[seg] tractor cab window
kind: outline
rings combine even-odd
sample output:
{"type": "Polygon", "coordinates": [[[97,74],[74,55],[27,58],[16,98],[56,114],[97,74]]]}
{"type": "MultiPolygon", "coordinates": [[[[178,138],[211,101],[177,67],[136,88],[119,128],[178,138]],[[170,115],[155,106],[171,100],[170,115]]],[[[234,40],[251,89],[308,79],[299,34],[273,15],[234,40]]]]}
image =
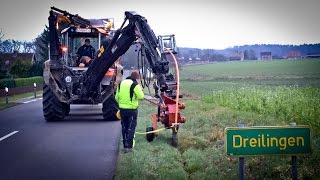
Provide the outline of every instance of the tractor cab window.
{"type": "Polygon", "coordinates": [[[86,38],[83,37],[79,38],[75,38],[73,43],[75,48],[73,49],[73,53],[75,53],[77,57],[76,62],[76,66],[80,66],[82,67],[89,66],[92,61],[95,57],[97,48],[98,48],[98,39],[96,38],[86,38]]]}
{"type": "Polygon", "coordinates": [[[73,38],[73,47],[74,47],[70,53],[75,53],[73,54],[77,53],[78,49],[85,44],[85,40],[88,39],[89,39],[90,43],[90,44],[95,50],[99,49],[98,38],[94,38],[82,37],[75,37],[77,38],[73,38]]]}
{"type": "Polygon", "coordinates": [[[65,58],[64,58],[65,60],[67,65],[73,67],[79,66],[79,62],[82,57],[78,57],[80,56],[76,53],[79,53],[79,49],[83,51],[84,48],[81,46],[85,45],[85,41],[88,40],[91,42],[89,44],[94,48],[94,52],[92,52],[92,55],[87,54],[86,56],[91,56],[93,59],[96,54],[96,53],[99,48],[99,38],[97,37],[85,37],[69,36],[68,39],[67,44],[66,42],[64,46],[67,48],[67,54],[65,58]]]}
{"type": "Polygon", "coordinates": [[[91,32],[84,32],[88,30],[89,29],[83,29],[82,28],[83,32],[77,32],[74,28],[70,28],[65,30],[62,34],[62,39],[61,39],[63,51],[63,58],[67,66],[74,67],[79,67],[80,63],[82,57],[86,59],[87,59],[88,55],[93,60],[96,55],[96,54],[100,47],[100,44],[106,39],[106,35],[101,34],[97,31],[94,31],[94,29],[91,29],[91,32]],[[90,45],[89,52],[87,46],[83,47],[81,46],[85,45],[85,40],[90,41],[90,45]],[[78,53],[81,52],[83,53],[78,53]]]}

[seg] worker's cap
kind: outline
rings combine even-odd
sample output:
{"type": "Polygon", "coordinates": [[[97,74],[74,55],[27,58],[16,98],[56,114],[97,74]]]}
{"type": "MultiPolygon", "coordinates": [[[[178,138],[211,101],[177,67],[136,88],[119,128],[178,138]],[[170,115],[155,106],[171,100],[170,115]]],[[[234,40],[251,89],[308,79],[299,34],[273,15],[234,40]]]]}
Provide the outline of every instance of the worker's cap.
{"type": "Polygon", "coordinates": [[[140,79],[140,76],[138,72],[136,71],[132,71],[131,76],[132,79],[140,79]]]}

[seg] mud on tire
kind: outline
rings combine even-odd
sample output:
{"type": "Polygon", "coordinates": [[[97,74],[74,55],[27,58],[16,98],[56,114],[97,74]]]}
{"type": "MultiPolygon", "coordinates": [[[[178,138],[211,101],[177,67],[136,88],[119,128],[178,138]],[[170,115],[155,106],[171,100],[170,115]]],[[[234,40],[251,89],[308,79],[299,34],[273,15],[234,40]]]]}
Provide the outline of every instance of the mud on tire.
{"type": "Polygon", "coordinates": [[[65,103],[60,102],[59,100],[54,94],[48,86],[44,84],[43,87],[43,114],[46,121],[59,121],[63,120],[66,114],[66,107],[65,103]]]}

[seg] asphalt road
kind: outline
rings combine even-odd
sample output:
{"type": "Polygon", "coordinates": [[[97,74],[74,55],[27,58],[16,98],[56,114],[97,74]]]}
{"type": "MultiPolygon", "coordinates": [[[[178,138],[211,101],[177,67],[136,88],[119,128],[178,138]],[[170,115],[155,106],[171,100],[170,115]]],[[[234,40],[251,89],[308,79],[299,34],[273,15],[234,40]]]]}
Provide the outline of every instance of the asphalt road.
{"type": "Polygon", "coordinates": [[[105,179],[103,180],[113,179],[115,172],[118,153],[120,133],[120,122],[107,122],[102,119],[101,109],[101,105],[72,105],[70,114],[65,121],[59,122],[46,122],[42,115],[42,99],[36,101],[24,104],[0,111],[0,179],[39,179],[43,180],[48,179],[66,179],[70,180],[75,179],[105,179]],[[86,115],[84,111],[90,111],[86,115]]]}

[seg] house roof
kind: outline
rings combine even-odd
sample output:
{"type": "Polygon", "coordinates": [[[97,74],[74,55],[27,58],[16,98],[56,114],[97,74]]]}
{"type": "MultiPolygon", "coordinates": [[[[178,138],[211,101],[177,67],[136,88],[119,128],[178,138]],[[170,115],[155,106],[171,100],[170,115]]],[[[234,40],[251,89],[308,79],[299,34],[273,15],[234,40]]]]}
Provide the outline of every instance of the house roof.
{"type": "Polygon", "coordinates": [[[33,53],[2,53],[4,54],[0,54],[0,60],[5,61],[9,60],[10,62],[13,61],[20,60],[27,61],[31,61],[33,57],[33,53]]]}
{"type": "Polygon", "coordinates": [[[32,62],[33,58],[34,58],[34,54],[32,53],[3,53],[1,54],[0,52],[0,64],[5,64],[11,67],[12,66],[19,60],[27,62],[32,62]]]}

